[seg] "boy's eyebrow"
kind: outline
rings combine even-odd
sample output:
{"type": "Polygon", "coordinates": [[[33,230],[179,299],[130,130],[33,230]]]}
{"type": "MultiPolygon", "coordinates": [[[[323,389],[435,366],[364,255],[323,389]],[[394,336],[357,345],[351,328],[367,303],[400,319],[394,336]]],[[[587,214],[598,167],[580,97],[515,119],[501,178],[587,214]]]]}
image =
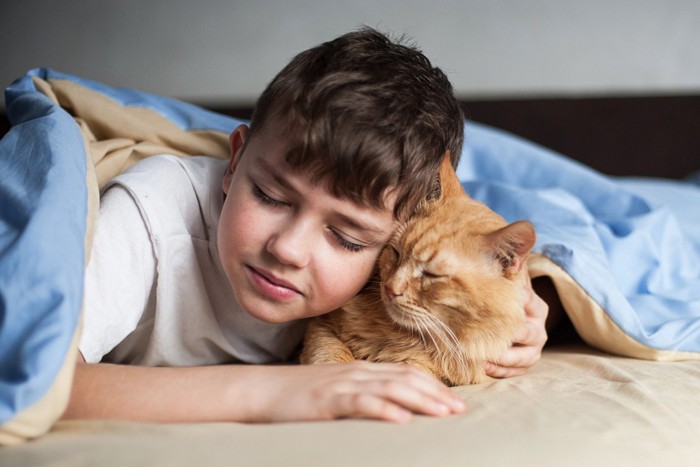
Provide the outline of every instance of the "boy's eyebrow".
{"type": "Polygon", "coordinates": [[[351,228],[359,230],[366,231],[377,234],[385,235],[388,234],[384,230],[380,228],[370,224],[366,224],[351,217],[345,215],[341,213],[335,213],[341,222],[350,226],[351,228]]]}
{"type": "MultiPolygon", "coordinates": [[[[337,218],[343,223],[348,225],[352,228],[386,236],[387,232],[382,229],[372,224],[367,224],[342,213],[336,212],[337,218]]],[[[284,188],[291,191],[295,191],[294,187],[269,164],[264,159],[259,159],[258,162],[261,167],[267,174],[273,178],[275,182],[284,188]]]]}
{"type": "Polygon", "coordinates": [[[278,174],[276,170],[269,164],[263,159],[259,159],[257,162],[265,172],[273,178],[276,183],[280,185],[284,188],[291,191],[295,191],[291,185],[285,178],[278,174]]]}

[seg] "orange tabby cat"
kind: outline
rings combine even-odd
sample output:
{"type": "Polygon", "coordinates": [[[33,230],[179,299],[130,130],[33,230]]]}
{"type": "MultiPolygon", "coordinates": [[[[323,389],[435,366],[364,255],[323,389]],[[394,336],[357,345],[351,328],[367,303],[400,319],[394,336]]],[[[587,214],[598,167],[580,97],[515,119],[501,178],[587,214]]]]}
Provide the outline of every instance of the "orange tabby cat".
{"type": "Polygon", "coordinates": [[[440,194],[437,199],[424,203],[397,231],[378,259],[378,273],[360,293],[342,308],[312,320],[305,338],[301,363],[338,363],[361,359],[380,362],[403,362],[421,367],[449,385],[471,384],[485,380],[484,363],[498,358],[511,344],[513,338],[524,322],[525,281],[526,277],[525,258],[535,243],[535,231],[529,222],[521,221],[510,224],[483,204],[469,198],[461,186],[447,155],[440,169],[440,194]]]}

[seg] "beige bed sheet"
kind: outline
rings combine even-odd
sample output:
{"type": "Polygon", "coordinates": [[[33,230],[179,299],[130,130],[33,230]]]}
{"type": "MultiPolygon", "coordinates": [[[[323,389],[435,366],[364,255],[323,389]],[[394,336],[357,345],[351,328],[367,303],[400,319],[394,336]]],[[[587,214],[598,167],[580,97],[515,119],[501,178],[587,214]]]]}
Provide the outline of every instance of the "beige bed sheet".
{"type": "Polygon", "coordinates": [[[268,425],[251,425],[232,423],[164,425],[117,422],[59,422],[48,435],[23,445],[0,449],[0,465],[4,467],[47,466],[308,466],[506,466],[700,466],[700,361],[658,362],[629,359],[602,354],[582,345],[546,348],[542,361],[525,376],[454,389],[469,405],[468,413],[443,419],[420,417],[406,425],[356,420],[268,425]]]}

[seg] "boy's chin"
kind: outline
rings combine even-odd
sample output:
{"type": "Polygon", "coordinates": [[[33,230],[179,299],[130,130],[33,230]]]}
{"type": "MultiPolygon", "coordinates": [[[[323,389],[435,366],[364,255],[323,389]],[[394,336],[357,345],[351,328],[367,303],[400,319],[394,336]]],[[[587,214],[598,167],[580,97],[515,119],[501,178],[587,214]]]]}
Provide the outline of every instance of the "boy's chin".
{"type": "Polygon", "coordinates": [[[242,310],[255,319],[271,324],[283,324],[287,322],[301,318],[296,316],[297,315],[289,310],[284,310],[284,307],[275,305],[268,303],[240,303],[242,310]]]}

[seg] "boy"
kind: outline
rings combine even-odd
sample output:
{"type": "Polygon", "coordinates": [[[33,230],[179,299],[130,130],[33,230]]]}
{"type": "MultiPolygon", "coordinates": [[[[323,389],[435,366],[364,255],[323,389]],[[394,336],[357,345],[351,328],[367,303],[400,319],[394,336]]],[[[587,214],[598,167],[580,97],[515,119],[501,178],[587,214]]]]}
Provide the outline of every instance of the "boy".
{"type": "MultiPolygon", "coordinates": [[[[429,191],[444,151],[460,155],[464,120],[447,78],[416,49],[393,43],[375,30],[363,29],[299,54],[269,85],[258,102],[249,128],[238,126],[230,136],[231,159],[227,162],[201,157],[181,160],[168,155],[147,159],[114,180],[104,195],[86,282],[84,329],[73,390],[65,418],[121,418],[152,421],[275,421],[365,417],[403,422],[416,413],[440,416],[463,411],[465,406],[450,390],[423,372],[405,365],[358,363],[320,366],[262,365],[287,360],[303,336],[303,319],[339,308],[365,285],[381,248],[391,234],[396,221],[407,215],[429,191]]],[[[518,374],[537,360],[545,338],[546,305],[530,290],[528,329],[504,360],[487,368],[494,377],[518,374]]]]}

